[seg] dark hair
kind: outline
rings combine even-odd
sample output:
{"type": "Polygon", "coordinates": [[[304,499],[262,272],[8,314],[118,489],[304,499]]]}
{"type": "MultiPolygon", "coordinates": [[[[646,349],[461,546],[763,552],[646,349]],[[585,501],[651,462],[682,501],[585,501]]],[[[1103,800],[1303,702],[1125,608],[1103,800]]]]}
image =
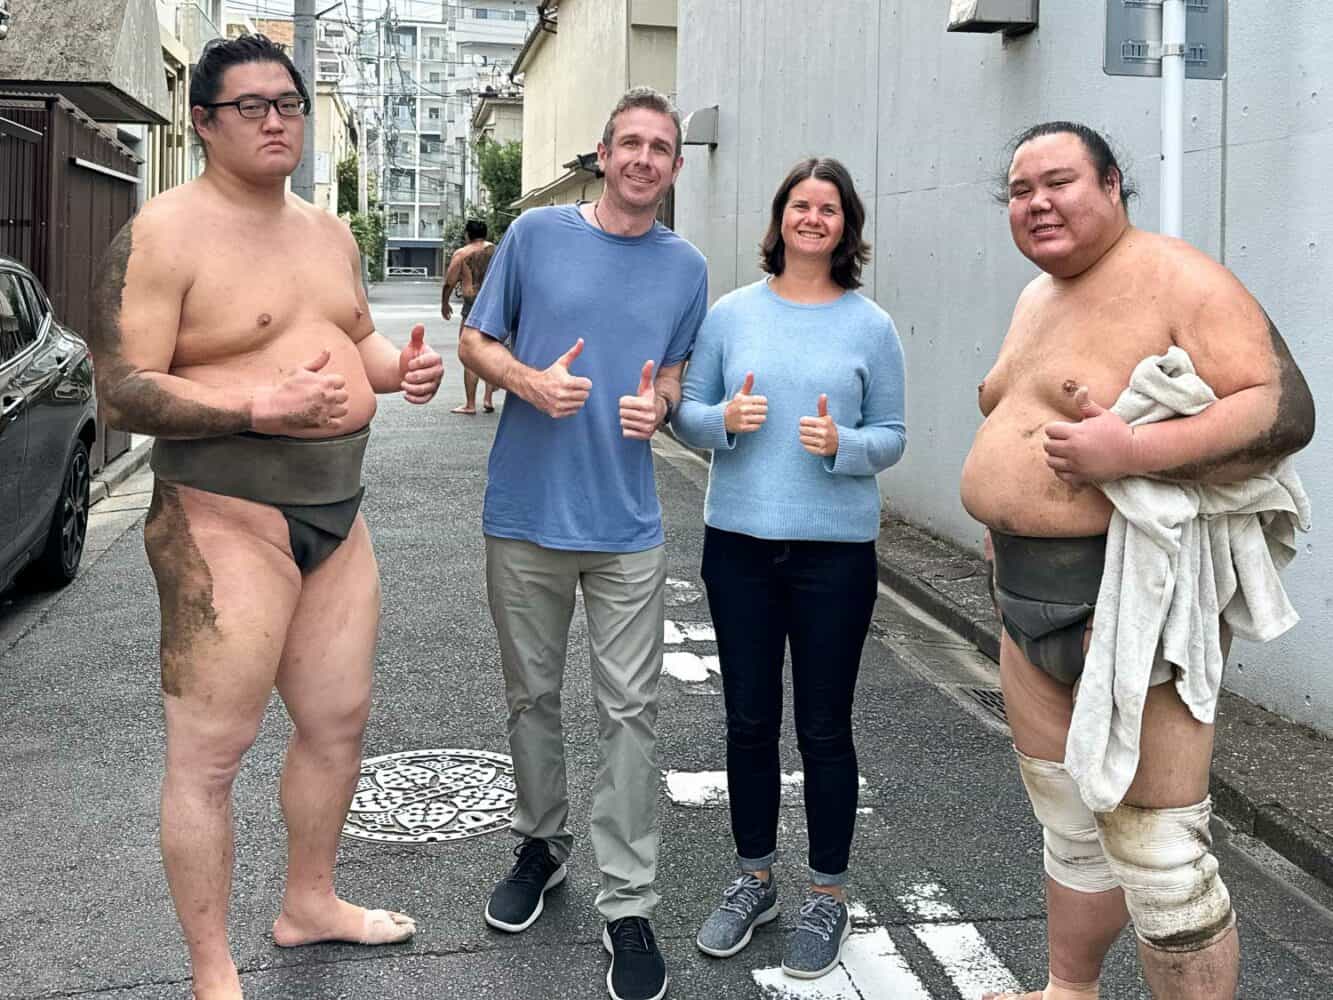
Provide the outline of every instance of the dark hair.
{"type": "Polygon", "coordinates": [[[484,239],[488,233],[488,228],[485,221],[476,219],[468,219],[465,225],[465,233],[466,237],[469,241],[477,239],[484,239]]]}
{"type": "Polygon", "coordinates": [[[773,198],[769,228],[760,245],[760,268],[770,274],[781,275],[785,267],[785,245],[781,235],[782,219],[791,190],[802,181],[812,178],[833,183],[839,191],[844,219],[844,227],[842,237],[832,256],[831,277],[843,289],[859,289],[861,268],[870,260],[870,244],[862,239],[865,211],[848,171],[838,160],[826,157],[813,157],[797,163],[782,182],[773,198]]]}
{"type": "Polygon", "coordinates": [[[631,88],[624,94],[610,113],[602,135],[602,144],[609,149],[613,140],[615,119],[622,112],[636,108],[642,108],[658,112],[671,118],[676,128],[676,143],[675,156],[680,157],[683,143],[683,135],[681,119],[679,112],[667,96],[654,88],[643,86],[631,88]]]}
{"type": "Polygon", "coordinates": [[[1108,139],[1094,129],[1084,124],[1067,121],[1051,121],[1032,126],[1017,135],[1006,147],[1007,155],[997,181],[995,197],[1001,204],[1009,202],[1008,185],[1008,174],[1014,157],[1021,146],[1037,138],[1050,135],[1067,134],[1073,135],[1079,139],[1093,164],[1100,182],[1107,185],[1114,175],[1119,180],[1121,205],[1128,211],[1129,200],[1138,196],[1138,191],[1121,166],[1108,139]]]}
{"type": "MultiPolygon", "coordinates": [[[[226,70],[236,65],[259,62],[272,62],[281,65],[291,76],[295,89],[305,101],[308,115],[311,107],[311,99],[304,80],[283,48],[263,34],[246,34],[233,39],[214,39],[204,46],[197,65],[191,75],[189,97],[190,107],[203,107],[216,101],[220,93],[226,70]]],[[[208,121],[213,118],[216,109],[206,108],[208,121]]]]}

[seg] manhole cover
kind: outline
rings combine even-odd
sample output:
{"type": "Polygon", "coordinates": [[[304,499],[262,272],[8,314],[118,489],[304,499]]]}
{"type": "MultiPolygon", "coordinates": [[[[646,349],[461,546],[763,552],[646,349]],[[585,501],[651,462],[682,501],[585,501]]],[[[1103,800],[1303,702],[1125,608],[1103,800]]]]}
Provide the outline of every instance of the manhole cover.
{"type": "Polygon", "coordinates": [[[983,688],[965,688],[970,697],[987,711],[1002,722],[1008,723],[1003,693],[999,689],[983,688]]]}
{"type": "Polygon", "coordinates": [[[356,790],[342,831],[344,836],[378,842],[417,843],[454,841],[510,828],[515,799],[512,758],[498,753],[466,749],[411,750],[363,760],[356,790]]]}

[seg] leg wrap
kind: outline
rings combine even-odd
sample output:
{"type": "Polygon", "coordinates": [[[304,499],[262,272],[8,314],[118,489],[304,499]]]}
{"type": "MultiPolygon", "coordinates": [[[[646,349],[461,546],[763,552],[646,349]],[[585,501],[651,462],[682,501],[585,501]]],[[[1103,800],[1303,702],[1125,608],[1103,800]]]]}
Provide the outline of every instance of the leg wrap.
{"type": "Polygon", "coordinates": [[[1097,893],[1115,888],[1118,883],[1104,855],[1093,814],[1082,801],[1075,783],[1062,764],[1030,757],[1016,750],[1020,771],[1037,819],[1043,825],[1045,870],[1049,877],[1066,888],[1085,893],[1097,893]]]}
{"type": "Polygon", "coordinates": [[[1218,875],[1218,862],[1211,852],[1212,842],[1209,826],[1211,799],[1193,805],[1175,808],[1147,809],[1123,804],[1111,812],[1096,815],[1101,839],[1112,869],[1123,888],[1137,934],[1144,943],[1159,950],[1185,952],[1203,950],[1231,929],[1235,921],[1227,890],[1218,875]]]}

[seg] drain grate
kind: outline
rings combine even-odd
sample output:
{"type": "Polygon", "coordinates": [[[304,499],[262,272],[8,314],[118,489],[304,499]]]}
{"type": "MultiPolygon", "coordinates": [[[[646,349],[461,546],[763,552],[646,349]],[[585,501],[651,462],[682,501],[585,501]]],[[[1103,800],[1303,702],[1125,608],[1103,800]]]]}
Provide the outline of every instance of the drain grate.
{"type": "Polygon", "coordinates": [[[1002,722],[1007,723],[1007,718],[1003,693],[999,689],[989,688],[966,688],[965,690],[969,696],[990,714],[1002,722]]]}

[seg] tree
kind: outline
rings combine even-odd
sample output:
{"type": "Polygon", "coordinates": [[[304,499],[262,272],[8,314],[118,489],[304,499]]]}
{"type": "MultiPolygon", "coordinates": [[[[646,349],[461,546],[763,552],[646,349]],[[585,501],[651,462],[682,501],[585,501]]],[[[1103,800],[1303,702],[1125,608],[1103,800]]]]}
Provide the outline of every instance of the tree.
{"type": "Polygon", "coordinates": [[[492,239],[498,241],[515,216],[510,206],[521,196],[522,144],[518,141],[501,144],[483,134],[475,144],[480,183],[487,190],[489,206],[486,218],[492,239]]]}
{"type": "MultiPolygon", "coordinates": [[[[353,151],[337,165],[338,201],[337,214],[341,217],[350,215],[358,211],[359,163],[357,153],[353,151]]],[[[378,207],[376,175],[369,171],[367,178],[368,210],[375,211],[378,207]]]]}
{"type": "Polygon", "coordinates": [[[359,166],[357,154],[353,152],[337,164],[338,198],[338,215],[347,221],[363,258],[366,262],[370,281],[383,280],[386,237],[384,221],[376,194],[375,175],[367,175],[368,211],[364,214],[358,212],[359,192],[359,166]]]}
{"type": "Polygon", "coordinates": [[[337,215],[342,216],[350,215],[358,211],[359,164],[357,154],[354,152],[338,163],[336,172],[338,196],[337,215]]]}
{"type": "Polygon", "coordinates": [[[370,281],[380,281],[384,279],[384,268],[386,237],[383,217],[376,209],[364,214],[355,212],[348,217],[349,225],[360,250],[362,258],[366,261],[370,281]]]}

